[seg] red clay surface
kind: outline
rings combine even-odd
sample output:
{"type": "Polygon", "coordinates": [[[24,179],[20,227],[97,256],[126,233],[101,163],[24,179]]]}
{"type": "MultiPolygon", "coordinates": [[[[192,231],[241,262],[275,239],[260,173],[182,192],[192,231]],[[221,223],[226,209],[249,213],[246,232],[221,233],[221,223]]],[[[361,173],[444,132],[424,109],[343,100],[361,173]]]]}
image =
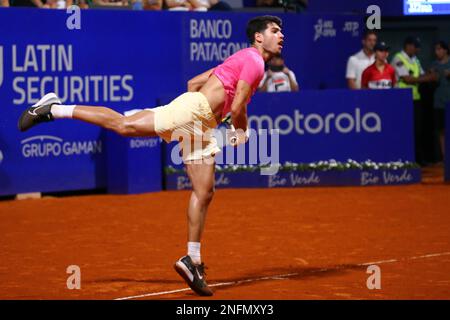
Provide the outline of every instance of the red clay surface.
{"type": "MultiPolygon", "coordinates": [[[[232,282],[215,287],[214,299],[450,299],[450,186],[425,173],[423,184],[410,186],[331,188],[218,190],[209,212],[202,248],[202,257],[208,266],[207,275],[210,284],[232,282]],[[368,290],[366,267],[357,264],[390,259],[378,265],[381,269],[381,290],[368,290]],[[268,276],[256,281],[245,281],[268,276]],[[423,256],[437,253],[441,255],[423,256]]],[[[172,267],[175,260],[185,253],[186,222],[185,215],[189,192],[162,192],[153,194],[118,196],[101,195],[0,202],[0,299],[111,299],[187,288],[172,267]],[[66,286],[66,267],[77,264],[81,269],[81,290],[68,290],[66,286]]],[[[145,297],[143,299],[197,299],[191,290],[145,297]]]]}

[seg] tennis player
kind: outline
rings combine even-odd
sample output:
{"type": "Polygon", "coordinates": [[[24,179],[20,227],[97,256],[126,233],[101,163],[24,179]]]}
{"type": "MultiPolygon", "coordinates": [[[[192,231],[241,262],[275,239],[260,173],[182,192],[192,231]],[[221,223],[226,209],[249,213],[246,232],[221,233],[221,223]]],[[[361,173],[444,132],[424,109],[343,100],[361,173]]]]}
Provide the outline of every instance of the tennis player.
{"type": "Polygon", "coordinates": [[[175,264],[175,269],[187,283],[193,291],[200,295],[210,296],[214,293],[208,286],[205,278],[204,265],[201,260],[200,248],[207,210],[214,193],[215,166],[214,157],[220,150],[214,137],[205,133],[216,127],[227,114],[231,113],[231,122],[235,130],[228,137],[231,144],[236,146],[247,141],[247,105],[264,75],[264,63],[273,56],[281,53],[284,36],[281,31],[282,20],[274,16],[258,16],[248,22],[246,32],[252,47],[240,50],[225,60],[222,64],[199,75],[188,81],[188,92],[181,95],[167,105],[151,109],[146,109],[129,116],[125,116],[109,108],[96,106],[72,105],[63,105],[55,93],[48,93],[40,101],[23,112],[18,122],[19,131],[25,131],[38,124],[63,118],[76,119],[106,128],[126,137],[136,137],[159,136],[167,142],[174,141],[181,141],[182,158],[193,189],[188,208],[188,232],[187,255],[179,259],[175,264]],[[192,143],[199,135],[202,143],[192,143]]]}

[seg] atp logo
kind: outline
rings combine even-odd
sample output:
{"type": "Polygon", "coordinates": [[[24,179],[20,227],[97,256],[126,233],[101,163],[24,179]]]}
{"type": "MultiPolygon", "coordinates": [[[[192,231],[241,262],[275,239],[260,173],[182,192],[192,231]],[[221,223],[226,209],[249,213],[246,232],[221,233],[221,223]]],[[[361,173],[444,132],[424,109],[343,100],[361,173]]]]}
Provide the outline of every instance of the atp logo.
{"type": "Polygon", "coordinates": [[[316,24],[314,25],[315,33],[314,38],[314,42],[318,40],[319,38],[324,37],[329,37],[333,38],[336,37],[336,30],[334,27],[334,21],[332,20],[328,20],[318,19],[316,24]]]}
{"type": "Polygon", "coordinates": [[[0,88],[3,82],[3,46],[0,46],[0,88]]]}

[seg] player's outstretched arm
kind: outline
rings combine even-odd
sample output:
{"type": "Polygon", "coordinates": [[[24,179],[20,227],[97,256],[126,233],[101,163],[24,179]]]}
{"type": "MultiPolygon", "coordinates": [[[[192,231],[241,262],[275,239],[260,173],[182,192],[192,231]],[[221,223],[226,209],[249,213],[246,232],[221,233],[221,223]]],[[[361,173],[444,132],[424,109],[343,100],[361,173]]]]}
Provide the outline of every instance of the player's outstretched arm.
{"type": "Polygon", "coordinates": [[[247,128],[247,103],[252,94],[252,90],[249,84],[243,80],[239,80],[237,85],[236,90],[235,96],[231,106],[231,115],[232,123],[235,129],[241,129],[246,132],[247,128]]]}
{"type": "Polygon", "coordinates": [[[237,146],[241,144],[246,143],[249,137],[248,125],[247,116],[247,103],[252,93],[252,90],[249,84],[242,80],[239,80],[236,89],[236,93],[231,106],[231,131],[227,129],[227,138],[229,142],[232,146],[237,146]]]}
{"type": "Polygon", "coordinates": [[[188,91],[190,92],[194,92],[199,91],[202,87],[207,81],[214,69],[215,68],[212,68],[205,72],[196,76],[188,81],[188,91]]]}

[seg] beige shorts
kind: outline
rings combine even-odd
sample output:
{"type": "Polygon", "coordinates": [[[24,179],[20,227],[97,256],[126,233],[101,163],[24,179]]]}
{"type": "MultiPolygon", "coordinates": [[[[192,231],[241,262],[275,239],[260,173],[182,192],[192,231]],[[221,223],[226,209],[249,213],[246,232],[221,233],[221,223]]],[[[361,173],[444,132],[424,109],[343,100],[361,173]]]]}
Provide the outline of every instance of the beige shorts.
{"type": "Polygon", "coordinates": [[[167,142],[176,141],[180,141],[180,148],[182,152],[183,161],[199,160],[215,156],[216,153],[220,152],[220,148],[218,148],[216,139],[212,134],[212,129],[217,128],[217,123],[206,98],[202,93],[196,92],[188,92],[181,95],[167,105],[151,109],[155,114],[155,130],[158,135],[167,142]]]}

